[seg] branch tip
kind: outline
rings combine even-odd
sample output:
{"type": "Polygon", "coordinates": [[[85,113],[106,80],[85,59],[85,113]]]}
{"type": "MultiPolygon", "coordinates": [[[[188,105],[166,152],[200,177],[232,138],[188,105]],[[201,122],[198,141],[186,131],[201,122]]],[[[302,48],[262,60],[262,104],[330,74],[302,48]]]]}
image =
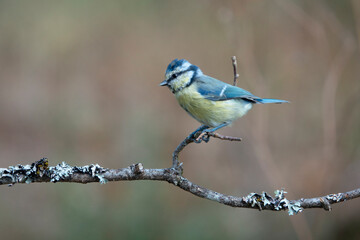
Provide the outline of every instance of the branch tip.
{"type": "Polygon", "coordinates": [[[236,86],[237,84],[237,80],[239,76],[239,74],[237,72],[237,61],[236,56],[232,56],[232,62],[234,75],[233,86],[236,86]]]}

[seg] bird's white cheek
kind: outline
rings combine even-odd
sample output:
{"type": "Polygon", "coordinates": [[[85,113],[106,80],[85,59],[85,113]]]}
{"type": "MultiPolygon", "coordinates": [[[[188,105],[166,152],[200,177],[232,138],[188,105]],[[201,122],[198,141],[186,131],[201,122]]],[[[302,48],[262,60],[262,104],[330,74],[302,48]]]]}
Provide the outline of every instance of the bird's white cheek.
{"type": "Polygon", "coordinates": [[[185,73],[181,75],[177,78],[171,82],[172,89],[176,90],[175,91],[186,86],[190,81],[193,74],[194,73],[185,73]]]}

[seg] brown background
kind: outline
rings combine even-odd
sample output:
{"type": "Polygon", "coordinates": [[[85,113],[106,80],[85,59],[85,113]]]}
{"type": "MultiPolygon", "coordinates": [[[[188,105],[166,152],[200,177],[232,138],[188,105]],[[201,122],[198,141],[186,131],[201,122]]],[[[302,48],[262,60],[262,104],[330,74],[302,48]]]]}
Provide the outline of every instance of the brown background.
{"type": "MultiPolygon", "coordinates": [[[[0,1],[0,155],[1,167],[18,164],[27,164],[47,156],[52,165],[65,161],[73,165],[96,163],[108,168],[121,168],[140,161],[148,168],[168,167],[171,163],[171,153],[178,143],[199,124],[182,110],[169,90],[158,86],[163,79],[167,64],[175,58],[185,58],[202,69],[204,73],[230,83],[233,77],[230,57],[235,54],[238,58],[240,78],[238,85],[261,97],[269,97],[289,100],[292,104],[256,106],[246,116],[220,132],[224,134],[243,137],[242,143],[231,143],[213,139],[208,144],[190,145],[181,155],[186,177],[198,184],[223,193],[242,196],[252,192],[272,191],[285,187],[289,198],[312,197],[359,188],[360,154],[360,84],[359,43],[360,5],[357,0],[301,1],[263,1],[259,0],[227,1],[204,1],[0,1]]],[[[245,209],[235,209],[201,199],[165,183],[141,181],[98,184],[44,184],[16,185],[12,188],[0,187],[0,235],[13,239],[98,239],[103,238],[172,239],[288,238],[359,238],[359,199],[334,206],[331,213],[319,209],[309,210],[297,216],[289,217],[286,212],[261,212],[245,209]]]]}

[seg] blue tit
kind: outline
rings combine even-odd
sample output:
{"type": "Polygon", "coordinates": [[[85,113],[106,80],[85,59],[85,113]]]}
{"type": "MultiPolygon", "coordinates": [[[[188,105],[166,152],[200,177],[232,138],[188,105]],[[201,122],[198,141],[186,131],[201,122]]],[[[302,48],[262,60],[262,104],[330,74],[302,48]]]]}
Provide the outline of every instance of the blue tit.
{"type": "Polygon", "coordinates": [[[213,132],[232,123],[235,120],[245,115],[251,109],[253,104],[276,103],[285,103],[289,101],[274,99],[265,99],[258,97],[243,89],[223,82],[206,75],[196,66],[184,59],[179,60],[175,59],[167,67],[164,81],[160,83],[160,86],[167,86],[174,94],[181,107],[195,119],[204,125],[206,133],[213,132]]]}

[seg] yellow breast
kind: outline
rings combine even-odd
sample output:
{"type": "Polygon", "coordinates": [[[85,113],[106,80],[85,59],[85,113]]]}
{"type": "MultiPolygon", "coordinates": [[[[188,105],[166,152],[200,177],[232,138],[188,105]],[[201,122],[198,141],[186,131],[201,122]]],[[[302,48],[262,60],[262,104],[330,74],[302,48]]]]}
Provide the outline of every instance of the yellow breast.
{"type": "Polygon", "coordinates": [[[206,99],[198,92],[195,84],[194,84],[176,93],[175,95],[181,107],[185,109],[190,115],[203,124],[211,127],[215,127],[223,123],[230,123],[236,119],[241,117],[247,113],[251,109],[252,105],[251,103],[240,99],[238,100],[213,101],[206,99]]]}

